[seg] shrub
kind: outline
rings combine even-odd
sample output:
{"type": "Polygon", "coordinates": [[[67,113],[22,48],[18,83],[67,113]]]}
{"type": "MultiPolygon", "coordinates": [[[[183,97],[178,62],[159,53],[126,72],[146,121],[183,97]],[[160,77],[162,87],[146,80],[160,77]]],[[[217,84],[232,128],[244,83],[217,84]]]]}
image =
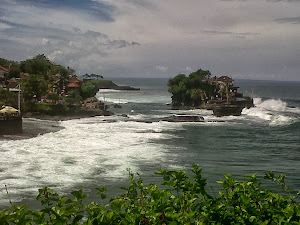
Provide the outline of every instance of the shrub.
{"type": "Polygon", "coordinates": [[[0,98],[1,106],[4,105],[9,105],[15,107],[19,106],[18,105],[18,94],[16,93],[11,92],[4,89],[0,89],[0,98]]]}
{"type": "Polygon", "coordinates": [[[98,90],[98,89],[95,84],[94,84],[91,82],[85,82],[87,83],[83,83],[81,89],[82,89],[82,93],[81,95],[83,99],[89,98],[90,97],[94,97],[96,94],[98,90]]]}
{"type": "MultiPolygon", "coordinates": [[[[230,175],[225,175],[225,179],[218,182],[222,185],[218,196],[214,197],[205,191],[206,179],[202,178],[202,170],[196,164],[192,169],[194,176],[192,180],[184,170],[170,171],[162,169],[155,173],[163,178],[162,188],[155,184],[145,185],[141,176],[136,176],[128,169],[130,183],[128,187],[123,187],[125,193],[112,199],[105,205],[93,202],[89,204],[83,204],[83,200],[87,197],[82,189],[70,193],[72,197],[65,195],[60,196],[51,189],[47,188],[40,189],[37,199],[41,201],[43,208],[39,210],[28,210],[27,205],[19,206],[13,206],[0,212],[0,224],[7,224],[169,224],[173,225],[178,224],[299,224],[300,218],[299,206],[287,188],[284,181],[285,176],[281,175],[277,177],[271,172],[264,178],[274,181],[287,191],[287,195],[281,195],[261,188],[261,183],[258,182],[256,175],[248,176],[242,181],[237,181],[230,175]]],[[[103,202],[106,197],[106,188],[96,188],[103,202]]]]}

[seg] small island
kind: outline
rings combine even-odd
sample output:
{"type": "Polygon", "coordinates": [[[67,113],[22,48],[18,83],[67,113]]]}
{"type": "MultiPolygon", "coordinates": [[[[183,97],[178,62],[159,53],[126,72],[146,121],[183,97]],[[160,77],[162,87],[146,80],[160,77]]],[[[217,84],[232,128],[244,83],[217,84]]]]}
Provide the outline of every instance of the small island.
{"type": "Polygon", "coordinates": [[[200,108],[204,109],[213,110],[213,114],[216,116],[226,116],[230,115],[239,116],[243,108],[249,108],[253,106],[253,99],[249,97],[245,96],[237,91],[238,87],[234,86],[233,79],[227,76],[215,77],[217,76],[212,77],[210,71],[200,69],[194,72],[193,72],[187,76],[184,74],[179,74],[173,78],[169,79],[168,85],[169,87],[169,91],[172,95],[172,106],[176,108],[180,107],[195,108],[200,108]]]}

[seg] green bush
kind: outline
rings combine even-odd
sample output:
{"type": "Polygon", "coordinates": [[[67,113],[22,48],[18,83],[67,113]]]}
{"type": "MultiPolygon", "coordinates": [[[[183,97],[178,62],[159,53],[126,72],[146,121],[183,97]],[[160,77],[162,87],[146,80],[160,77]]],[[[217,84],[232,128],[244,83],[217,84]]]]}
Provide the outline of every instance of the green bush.
{"type": "Polygon", "coordinates": [[[12,106],[17,108],[18,106],[18,93],[14,93],[6,90],[4,89],[0,89],[0,100],[1,104],[0,106],[5,105],[7,105],[12,106]]]}
{"type": "Polygon", "coordinates": [[[205,80],[211,78],[211,73],[206,70],[198,69],[200,70],[190,73],[188,77],[184,74],[179,74],[173,78],[169,79],[168,84],[169,88],[168,90],[172,95],[172,104],[176,106],[190,106],[197,107],[201,105],[205,100],[205,99],[215,95],[218,91],[216,86],[205,82],[205,80]]]}
{"type": "Polygon", "coordinates": [[[94,97],[98,91],[98,89],[95,84],[94,84],[91,82],[85,82],[87,83],[83,83],[81,88],[82,92],[81,97],[82,95],[83,100],[84,99],[91,97],[94,97]]]}
{"type": "Polygon", "coordinates": [[[80,101],[84,100],[83,99],[79,93],[78,91],[69,91],[68,94],[69,95],[64,98],[66,99],[64,99],[68,106],[69,105],[80,105],[80,101]]]}
{"type": "Polygon", "coordinates": [[[108,88],[116,86],[116,84],[115,84],[110,80],[90,80],[92,81],[88,81],[94,84],[98,89],[103,88],[108,88]]]}
{"type": "Polygon", "coordinates": [[[47,98],[45,99],[56,101],[60,100],[59,99],[59,95],[56,93],[47,93],[45,97],[47,98]]]}
{"type": "MultiPolygon", "coordinates": [[[[206,179],[202,178],[201,170],[196,164],[192,169],[194,176],[192,180],[184,170],[170,171],[162,169],[155,173],[163,178],[162,188],[156,184],[145,185],[141,176],[136,177],[129,169],[129,177],[130,183],[128,187],[124,187],[125,193],[112,199],[106,204],[93,202],[85,205],[82,201],[88,196],[83,194],[83,189],[71,193],[71,197],[61,196],[47,187],[39,190],[39,194],[37,198],[41,203],[43,208],[39,210],[29,210],[27,205],[15,206],[0,212],[0,224],[7,224],[168,224],[172,225],[181,224],[299,224],[300,218],[299,206],[287,188],[284,181],[285,176],[281,175],[277,177],[271,172],[264,177],[277,183],[287,193],[281,195],[262,188],[255,175],[246,177],[244,181],[237,181],[230,175],[225,175],[224,181],[219,181],[221,188],[217,197],[212,196],[205,190],[206,184],[206,179]]],[[[105,200],[107,188],[97,188],[101,201],[105,200]]]]}

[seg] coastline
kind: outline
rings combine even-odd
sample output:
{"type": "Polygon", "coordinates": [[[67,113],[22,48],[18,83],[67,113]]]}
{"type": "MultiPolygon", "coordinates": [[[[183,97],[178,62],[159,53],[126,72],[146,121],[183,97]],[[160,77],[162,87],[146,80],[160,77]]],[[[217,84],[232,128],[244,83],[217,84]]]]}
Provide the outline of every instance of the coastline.
{"type": "Polygon", "coordinates": [[[20,140],[33,138],[42,135],[53,132],[57,132],[66,128],[61,125],[60,121],[64,121],[68,120],[85,118],[99,116],[108,116],[113,114],[109,111],[99,110],[84,110],[77,114],[63,115],[56,115],[52,116],[52,115],[39,114],[25,113],[23,116],[23,130],[21,134],[7,135],[0,135],[0,140],[20,140]]]}
{"type": "Polygon", "coordinates": [[[41,120],[58,121],[63,121],[75,119],[85,118],[99,116],[108,116],[113,115],[113,113],[109,111],[103,110],[82,110],[79,112],[70,114],[60,115],[51,115],[35,113],[27,113],[23,114],[23,118],[32,118],[41,120]]]}
{"type": "Polygon", "coordinates": [[[23,121],[23,131],[21,134],[7,135],[0,135],[0,140],[20,140],[33,138],[38,136],[53,132],[56,132],[61,130],[65,128],[61,125],[59,121],[49,120],[45,120],[34,118],[24,118],[23,121]]]}

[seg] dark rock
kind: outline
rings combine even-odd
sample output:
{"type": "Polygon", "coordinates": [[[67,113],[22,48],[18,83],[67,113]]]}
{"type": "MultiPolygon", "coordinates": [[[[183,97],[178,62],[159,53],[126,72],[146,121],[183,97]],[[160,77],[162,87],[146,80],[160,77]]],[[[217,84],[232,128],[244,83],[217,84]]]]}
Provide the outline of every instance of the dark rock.
{"type": "Polygon", "coordinates": [[[192,115],[181,115],[177,116],[173,115],[174,116],[167,117],[162,119],[162,121],[175,122],[204,122],[204,118],[202,116],[192,115]]]}
{"type": "Polygon", "coordinates": [[[117,104],[113,104],[115,105],[112,107],[117,108],[122,108],[121,105],[117,104]]]}

